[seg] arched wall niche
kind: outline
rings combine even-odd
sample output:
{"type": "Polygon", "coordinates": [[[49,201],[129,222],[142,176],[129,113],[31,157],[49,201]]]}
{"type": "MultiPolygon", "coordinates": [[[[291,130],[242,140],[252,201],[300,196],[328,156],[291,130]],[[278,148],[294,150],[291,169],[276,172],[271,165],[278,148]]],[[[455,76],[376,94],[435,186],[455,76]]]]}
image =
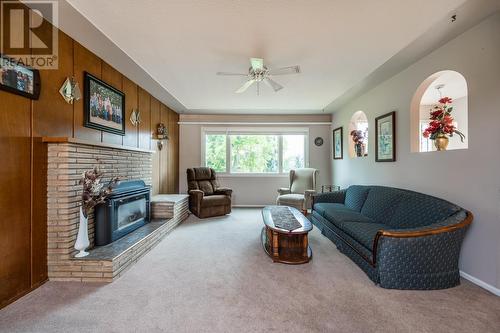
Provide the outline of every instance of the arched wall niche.
{"type": "Polygon", "coordinates": [[[348,138],[349,154],[350,158],[363,157],[368,156],[368,119],[365,113],[361,110],[355,112],[352,116],[349,125],[348,138]],[[355,139],[361,139],[356,145],[355,139]],[[357,132],[356,134],[353,132],[357,132]]]}
{"type": "Polygon", "coordinates": [[[461,73],[451,70],[444,70],[433,74],[423,81],[416,90],[411,102],[411,152],[424,152],[435,151],[436,149],[432,140],[424,138],[422,134],[429,122],[429,116],[430,110],[434,105],[438,104],[438,100],[442,97],[450,97],[453,101],[452,105],[453,107],[452,116],[454,120],[453,124],[466,136],[462,143],[458,135],[451,136],[447,150],[464,149],[468,149],[468,91],[466,79],[461,73]]]}

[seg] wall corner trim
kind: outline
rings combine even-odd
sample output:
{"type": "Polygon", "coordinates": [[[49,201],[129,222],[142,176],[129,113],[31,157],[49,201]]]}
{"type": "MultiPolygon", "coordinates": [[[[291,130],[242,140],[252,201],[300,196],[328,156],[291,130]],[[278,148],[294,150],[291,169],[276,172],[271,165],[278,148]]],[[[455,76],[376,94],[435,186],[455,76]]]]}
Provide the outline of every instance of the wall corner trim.
{"type": "Polygon", "coordinates": [[[493,286],[481,280],[462,271],[460,271],[460,276],[482,288],[487,290],[495,295],[500,297],[500,289],[493,286]]]}

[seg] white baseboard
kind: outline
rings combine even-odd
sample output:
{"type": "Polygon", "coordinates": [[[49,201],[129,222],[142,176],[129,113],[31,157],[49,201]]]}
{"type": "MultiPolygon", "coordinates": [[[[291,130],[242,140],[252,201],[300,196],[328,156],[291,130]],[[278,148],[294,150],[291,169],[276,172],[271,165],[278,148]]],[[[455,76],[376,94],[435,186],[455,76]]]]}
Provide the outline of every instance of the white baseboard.
{"type": "Polygon", "coordinates": [[[493,286],[481,280],[466,273],[462,271],[460,271],[460,276],[469,281],[489,291],[497,296],[500,296],[500,289],[493,286]]]}

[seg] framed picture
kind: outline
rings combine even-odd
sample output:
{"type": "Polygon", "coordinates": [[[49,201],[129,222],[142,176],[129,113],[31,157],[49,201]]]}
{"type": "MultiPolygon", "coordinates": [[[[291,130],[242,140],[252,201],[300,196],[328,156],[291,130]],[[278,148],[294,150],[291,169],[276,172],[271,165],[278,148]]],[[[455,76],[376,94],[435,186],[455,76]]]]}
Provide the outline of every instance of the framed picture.
{"type": "Polygon", "coordinates": [[[392,162],[396,161],[396,127],[395,116],[396,112],[394,111],[375,118],[375,129],[376,145],[375,143],[376,162],[392,162]]]}
{"type": "Polygon", "coordinates": [[[84,126],[120,135],[125,135],[125,95],[120,91],[100,80],[89,73],[85,72],[84,79],[84,126]]]}
{"type": "Polygon", "coordinates": [[[35,100],[39,98],[40,90],[40,78],[39,71],[19,63],[12,59],[3,55],[0,55],[0,89],[35,100]]]}
{"type": "Polygon", "coordinates": [[[343,129],[344,128],[340,127],[333,130],[333,159],[343,159],[343,129]]]}

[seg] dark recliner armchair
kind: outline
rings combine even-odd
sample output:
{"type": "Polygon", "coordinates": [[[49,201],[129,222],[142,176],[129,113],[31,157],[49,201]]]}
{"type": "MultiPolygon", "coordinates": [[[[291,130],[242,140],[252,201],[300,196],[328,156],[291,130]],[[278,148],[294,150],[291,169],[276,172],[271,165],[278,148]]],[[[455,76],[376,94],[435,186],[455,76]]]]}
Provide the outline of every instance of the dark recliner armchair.
{"type": "Polygon", "coordinates": [[[225,215],[231,213],[231,200],[232,190],[228,188],[224,188],[220,187],[216,178],[216,174],[213,169],[206,167],[199,167],[197,168],[191,168],[187,169],[187,174],[189,202],[190,211],[198,217],[203,218],[225,215]]]}

